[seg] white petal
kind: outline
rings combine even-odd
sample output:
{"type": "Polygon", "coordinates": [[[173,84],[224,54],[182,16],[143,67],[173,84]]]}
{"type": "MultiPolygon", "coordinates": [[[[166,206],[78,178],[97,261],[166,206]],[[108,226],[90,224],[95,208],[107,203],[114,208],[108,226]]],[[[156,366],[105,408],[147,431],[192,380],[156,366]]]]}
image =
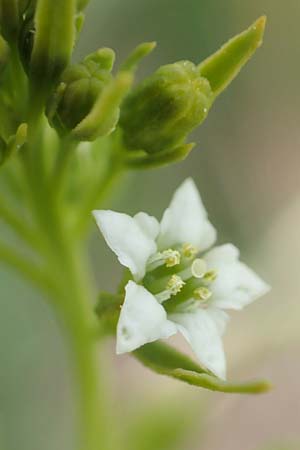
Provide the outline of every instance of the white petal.
{"type": "Polygon", "coordinates": [[[189,313],[175,314],[171,315],[170,319],[177,323],[179,330],[190,344],[198,359],[203,366],[220,378],[225,379],[226,377],[226,364],[221,335],[224,331],[227,320],[227,314],[213,308],[203,309],[199,308],[198,310],[189,313]]]}
{"type": "Polygon", "coordinates": [[[108,245],[118,257],[121,264],[129,268],[134,277],[137,281],[143,278],[145,273],[146,263],[149,257],[157,251],[155,240],[158,232],[158,224],[156,220],[144,213],[138,215],[133,218],[125,214],[111,211],[101,211],[94,211],[93,214],[100,229],[108,245]]]}
{"type": "Polygon", "coordinates": [[[263,280],[259,278],[257,274],[239,260],[239,250],[231,244],[226,244],[215,248],[206,254],[204,258],[209,268],[217,271],[217,278],[210,286],[213,295],[211,300],[211,304],[219,308],[240,310],[242,308],[268,292],[270,288],[263,280]]]}
{"type": "Polygon", "coordinates": [[[161,223],[161,229],[158,241],[158,245],[160,249],[169,247],[175,244],[179,244],[188,243],[193,245],[199,250],[204,250],[208,248],[215,242],[216,236],[216,231],[207,218],[207,214],[197,189],[193,180],[189,178],[176,190],[169,207],[164,214],[161,223]]]}
{"type": "Polygon", "coordinates": [[[139,212],[134,216],[134,220],[137,222],[140,227],[144,232],[151,239],[156,240],[157,237],[159,233],[160,227],[159,223],[156,218],[147,214],[143,212],[139,212]]]}
{"type": "Polygon", "coordinates": [[[154,296],[142,286],[130,281],[129,281],[126,287],[126,292],[125,301],[122,307],[119,320],[117,327],[117,354],[119,354],[132,351],[147,343],[163,338],[167,338],[176,333],[177,329],[175,325],[167,319],[166,313],[163,307],[159,304],[154,296]]]}

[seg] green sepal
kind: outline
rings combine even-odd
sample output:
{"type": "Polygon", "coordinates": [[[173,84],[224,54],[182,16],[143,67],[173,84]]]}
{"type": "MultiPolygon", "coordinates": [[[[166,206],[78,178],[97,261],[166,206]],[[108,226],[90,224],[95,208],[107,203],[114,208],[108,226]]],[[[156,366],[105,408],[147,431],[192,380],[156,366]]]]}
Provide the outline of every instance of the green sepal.
{"type": "Polygon", "coordinates": [[[166,375],[194,386],[201,387],[209,390],[227,393],[252,394],[258,394],[266,392],[271,388],[270,384],[265,381],[257,381],[242,383],[234,383],[221,380],[192,360],[192,359],[173,348],[161,342],[156,342],[145,345],[132,353],[143,364],[155,372],[162,375],[166,375]]]}
{"type": "Polygon", "coordinates": [[[136,69],[141,60],[154,50],[156,46],[156,42],[152,41],[154,42],[146,42],[141,44],[136,47],[124,62],[121,66],[120,70],[134,72],[136,69]]]}
{"type": "Polygon", "coordinates": [[[266,20],[266,16],[262,16],[256,21],[246,30],[231,39],[215,53],[200,63],[198,67],[200,75],[208,80],[215,96],[219,95],[231,82],[238,74],[241,69],[247,62],[255,52],[262,44],[266,20]]]}
{"type": "Polygon", "coordinates": [[[34,40],[30,63],[30,73],[35,85],[37,89],[45,89],[56,82],[61,73],[68,64],[72,53],[74,44],[76,31],[75,26],[76,0],[38,0],[34,17],[35,27],[35,31],[34,40]]]}
{"type": "Polygon", "coordinates": [[[118,294],[113,294],[105,292],[101,292],[98,298],[98,301],[95,310],[95,312],[99,319],[99,331],[101,335],[112,335],[115,333],[120,313],[121,306],[124,301],[124,295],[118,294]]]}
{"type": "Polygon", "coordinates": [[[169,164],[179,162],[185,159],[189,154],[194,147],[196,143],[187,143],[189,144],[184,144],[173,149],[168,149],[164,151],[157,154],[147,154],[146,152],[142,152],[138,155],[126,154],[125,164],[129,167],[135,169],[152,169],[169,165],[169,164]]]}

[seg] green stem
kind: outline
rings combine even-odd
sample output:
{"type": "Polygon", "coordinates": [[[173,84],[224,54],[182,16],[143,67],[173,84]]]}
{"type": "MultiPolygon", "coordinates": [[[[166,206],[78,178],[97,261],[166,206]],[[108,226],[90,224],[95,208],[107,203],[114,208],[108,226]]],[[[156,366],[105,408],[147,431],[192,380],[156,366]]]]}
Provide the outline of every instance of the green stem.
{"type": "Polygon", "coordinates": [[[59,303],[56,302],[58,313],[63,322],[63,328],[67,337],[75,375],[77,379],[78,395],[79,428],[81,432],[78,450],[107,450],[103,445],[105,430],[104,426],[105,415],[103,411],[103,394],[101,390],[101,381],[98,364],[98,357],[94,331],[97,325],[97,320],[93,312],[91,301],[93,295],[90,291],[91,283],[86,278],[86,270],[83,257],[76,249],[75,244],[63,236],[63,241],[56,241],[53,248],[58,257],[57,263],[65,276],[60,281],[61,294],[59,303]]]}
{"type": "MultiPolygon", "coordinates": [[[[34,217],[38,228],[45,244],[41,251],[42,255],[47,261],[49,275],[54,282],[57,289],[50,292],[51,296],[53,309],[57,316],[67,341],[78,389],[78,428],[80,432],[78,450],[108,450],[105,441],[106,427],[104,426],[105,416],[103,404],[103,391],[101,387],[101,377],[98,369],[97,350],[95,340],[95,330],[98,326],[98,322],[92,306],[93,293],[91,289],[92,284],[86,275],[87,270],[80,246],[82,242],[82,234],[74,236],[68,224],[66,207],[62,204],[60,209],[57,204],[55,183],[45,183],[45,172],[41,160],[44,149],[42,144],[43,126],[39,99],[36,99],[33,111],[28,117],[29,131],[27,147],[22,160],[23,174],[27,182],[28,192],[34,217]]],[[[81,210],[80,215],[85,215],[81,210]]]]}
{"type": "Polygon", "coordinates": [[[91,193],[87,198],[83,206],[83,210],[79,217],[78,222],[75,227],[76,228],[75,233],[79,236],[86,233],[86,230],[91,220],[91,214],[94,209],[100,206],[104,198],[108,195],[110,191],[117,182],[122,175],[124,170],[123,166],[112,166],[107,170],[105,177],[100,180],[91,193]]]}
{"type": "Polygon", "coordinates": [[[71,360],[74,369],[73,372],[76,378],[78,406],[77,423],[76,429],[80,430],[78,446],[78,450],[107,450],[104,446],[104,414],[101,415],[103,399],[99,366],[99,354],[93,337],[91,332],[84,321],[84,317],[82,315],[73,326],[69,325],[65,330],[67,334],[67,341],[69,345],[71,360]]]}
{"type": "Polygon", "coordinates": [[[59,147],[56,160],[54,166],[52,175],[50,181],[54,187],[54,194],[59,202],[59,200],[64,188],[64,182],[66,181],[66,177],[68,173],[68,169],[70,160],[74,155],[75,150],[78,145],[78,141],[75,140],[68,136],[63,138],[59,147]]]}

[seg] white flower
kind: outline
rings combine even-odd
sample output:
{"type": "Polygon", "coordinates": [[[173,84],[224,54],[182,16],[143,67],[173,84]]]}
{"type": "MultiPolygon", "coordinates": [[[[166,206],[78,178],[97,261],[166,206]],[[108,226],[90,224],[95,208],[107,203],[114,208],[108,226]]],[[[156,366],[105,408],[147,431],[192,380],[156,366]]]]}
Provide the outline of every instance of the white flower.
{"type": "Polygon", "coordinates": [[[117,354],[130,352],[147,343],[163,338],[169,337],[180,331],[190,344],[198,359],[204,367],[219,377],[225,379],[226,375],[226,364],[221,337],[224,332],[229,317],[222,309],[239,310],[267,292],[269,288],[254,272],[239,260],[239,251],[231,244],[222,245],[204,253],[216,241],[216,231],[209,221],[195,184],[191,179],[187,179],[176,192],[160,223],[153,217],[141,212],[133,217],[112,211],[94,211],[94,217],[107,243],[117,256],[121,264],[131,271],[133,278],[126,286],[126,293],[117,328],[117,354]]]}

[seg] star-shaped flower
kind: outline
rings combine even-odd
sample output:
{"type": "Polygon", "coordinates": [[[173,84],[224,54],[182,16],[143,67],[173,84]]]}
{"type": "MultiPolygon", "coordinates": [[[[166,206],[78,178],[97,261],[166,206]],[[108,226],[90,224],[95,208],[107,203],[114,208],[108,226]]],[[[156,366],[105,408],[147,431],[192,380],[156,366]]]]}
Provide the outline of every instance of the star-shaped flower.
{"type": "Polygon", "coordinates": [[[267,292],[270,287],[239,259],[239,250],[231,244],[222,245],[207,251],[216,241],[216,231],[209,221],[198,191],[192,179],[187,179],[176,191],[169,207],[164,213],[160,223],[153,217],[141,212],[132,217],[118,212],[100,210],[94,212],[95,219],[108,245],[117,256],[121,264],[129,269],[133,278],[126,286],[124,303],[121,310],[117,328],[117,354],[130,352],[146,344],[162,338],[168,338],[179,331],[190,344],[198,359],[204,367],[222,379],[226,378],[226,362],[221,338],[225,330],[228,316],[224,309],[239,310],[267,292]]]}

